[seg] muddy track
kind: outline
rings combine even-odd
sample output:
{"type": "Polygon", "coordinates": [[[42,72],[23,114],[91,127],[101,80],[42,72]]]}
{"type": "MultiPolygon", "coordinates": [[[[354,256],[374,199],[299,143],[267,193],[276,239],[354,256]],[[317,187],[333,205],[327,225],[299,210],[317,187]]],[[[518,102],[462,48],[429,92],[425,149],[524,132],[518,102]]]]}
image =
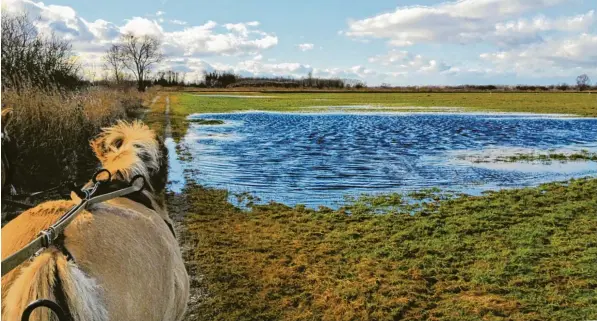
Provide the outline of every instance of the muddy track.
{"type": "MultiPolygon", "coordinates": [[[[200,287],[202,276],[196,269],[195,265],[192,262],[193,248],[189,239],[189,235],[184,222],[186,213],[189,211],[189,203],[186,199],[185,191],[183,189],[182,193],[166,192],[166,204],[170,217],[174,222],[174,226],[177,238],[181,247],[182,253],[185,260],[185,265],[190,278],[190,295],[185,320],[197,320],[197,315],[195,314],[196,308],[207,295],[204,290],[200,287]]],[[[172,138],[170,118],[170,96],[165,96],[166,106],[164,116],[164,121],[166,125],[164,140],[168,138],[172,138]]],[[[158,96],[152,102],[152,104],[160,97],[158,96]]]]}

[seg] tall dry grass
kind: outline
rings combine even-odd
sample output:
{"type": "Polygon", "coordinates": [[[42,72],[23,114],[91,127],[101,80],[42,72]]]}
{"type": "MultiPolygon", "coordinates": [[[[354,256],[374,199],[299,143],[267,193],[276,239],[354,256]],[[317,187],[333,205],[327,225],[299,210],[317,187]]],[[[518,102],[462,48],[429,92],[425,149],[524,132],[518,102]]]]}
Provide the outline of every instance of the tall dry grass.
{"type": "Polygon", "coordinates": [[[97,162],[89,146],[89,140],[99,133],[101,128],[113,124],[116,120],[134,117],[138,109],[142,107],[142,103],[150,93],[141,94],[134,90],[119,90],[92,87],[84,90],[71,92],[55,91],[44,91],[30,87],[19,90],[5,89],[2,93],[3,108],[13,108],[12,118],[6,126],[11,139],[15,144],[14,150],[3,150],[11,161],[13,169],[13,183],[18,190],[29,191],[50,187],[69,180],[78,182],[87,179],[96,168],[97,162]]]}

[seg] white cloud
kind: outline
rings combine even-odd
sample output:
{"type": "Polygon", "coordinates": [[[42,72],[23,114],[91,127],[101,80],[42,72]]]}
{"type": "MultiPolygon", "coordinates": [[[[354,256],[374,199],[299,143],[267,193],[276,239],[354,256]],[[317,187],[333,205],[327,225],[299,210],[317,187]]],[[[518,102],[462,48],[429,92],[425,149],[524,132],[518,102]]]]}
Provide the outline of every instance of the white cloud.
{"type": "Polygon", "coordinates": [[[189,23],[185,21],[174,19],[172,20],[167,21],[173,24],[180,25],[186,25],[189,23]]]}
{"type": "Polygon", "coordinates": [[[402,73],[400,74],[411,72],[443,72],[451,68],[446,64],[433,59],[427,59],[420,55],[413,54],[407,51],[394,49],[383,55],[379,55],[369,58],[369,62],[374,63],[378,63],[384,66],[392,67],[392,71],[402,73]]]}
{"type": "Polygon", "coordinates": [[[277,45],[279,39],[274,35],[252,28],[259,24],[255,22],[222,25],[229,32],[221,33],[216,30],[218,24],[212,20],[206,23],[199,26],[187,27],[180,31],[168,32],[164,34],[164,45],[169,55],[192,56],[229,55],[254,54],[273,47],[277,45]]]}
{"type": "Polygon", "coordinates": [[[577,33],[590,30],[590,28],[596,21],[595,11],[592,10],[584,14],[570,17],[561,17],[553,19],[540,15],[532,19],[526,19],[522,18],[515,21],[511,21],[495,24],[495,30],[487,37],[502,47],[507,47],[538,42],[542,42],[546,38],[542,35],[550,31],[556,31],[577,33]]]}
{"type": "Polygon", "coordinates": [[[164,31],[158,22],[154,20],[150,20],[145,18],[139,17],[133,17],[132,19],[128,20],[126,24],[119,29],[122,34],[132,34],[136,36],[152,36],[162,39],[164,36],[164,31]]]}
{"type": "Polygon", "coordinates": [[[299,44],[298,47],[301,51],[305,52],[306,51],[312,50],[314,48],[314,44],[310,43],[302,43],[304,44],[299,44]]]}
{"type": "Polygon", "coordinates": [[[549,39],[543,42],[511,50],[481,54],[480,57],[483,61],[490,63],[498,72],[509,72],[521,75],[537,77],[545,77],[546,75],[563,77],[574,75],[580,71],[584,72],[590,70],[597,73],[597,35],[586,34],[582,34],[578,36],[568,39],[549,39]]]}
{"type": "MultiPolygon", "coordinates": [[[[137,35],[149,35],[159,37],[163,42],[166,53],[175,56],[239,55],[254,55],[261,51],[277,45],[279,39],[273,34],[256,29],[260,24],[256,21],[242,23],[218,25],[215,21],[210,21],[198,26],[188,26],[181,30],[167,32],[161,27],[162,17],[156,20],[140,17],[132,17],[120,25],[100,19],[90,22],[80,17],[71,7],[65,6],[48,5],[30,0],[5,0],[4,3],[10,12],[25,11],[32,16],[39,16],[40,20],[36,23],[39,31],[48,34],[52,32],[59,36],[72,42],[74,49],[79,52],[102,52],[106,50],[109,44],[116,42],[121,34],[130,33],[137,35]]],[[[184,21],[170,20],[172,24],[185,25],[184,21]]],[[[165,12],[159,11],[154,16],[163,16],[165,12]]]]}
{"type": "MultiPolygon", "coordinates": [[[[511,32],[517,28],[508,28],[508,23],[504,24],[506,20],[516,18],[522,14],[530,11],[548,7],[566,2],[566,0],[462,0],[458,1],[447,2],[432,6],[422,6],[400,7],[393,12],[380,14],[373,17],[355,21],[350,21],[348,30],[343,33],[351,37],[381,38],[386,39],[392,46],[408,46],[418,43],[432,42],[449,43],[469,43],[492,39],[496,32],[504,31],[504,27],[511,32]]],[[[549,21],[543,25],[548,29],[569,30],[576,30],[584,28],[593,21],[593,11],[584,16],[574,17],[560,21],[549,21]]],[[[520,21],[521,24],[529,24],[524,21],[520,21]]]]}

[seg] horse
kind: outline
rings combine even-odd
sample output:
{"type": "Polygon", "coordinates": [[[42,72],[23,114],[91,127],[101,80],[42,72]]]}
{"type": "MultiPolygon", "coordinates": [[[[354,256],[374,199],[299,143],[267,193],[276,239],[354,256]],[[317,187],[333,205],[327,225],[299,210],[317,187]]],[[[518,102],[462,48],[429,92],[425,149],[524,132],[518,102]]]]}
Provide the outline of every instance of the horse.
{"type": "MultiPolygon", "coordinates": [[[[20,320],[22,313],[31,302],[40,299],[55,300],[71,321],[105,321],[109,320],[148,321],[181,320],[185,312],[189,294],[189,279],[179,245],[172,229],[172,222],[166,211],[156,200],[156,192],[151,184],[153,176],[158,174],[162,155],[155,133],[140,121],[129,122],[119,121],[116,125],[104,129],[90,144],[102,167],[111,174],[103,173],[109,184],[122,185],[141,174],[149,185],[134,197],[125,196],[92,205],[80,213],[66,228],[56,244],[50,246],[2,277],[2,320],[20,320]]],[[[48,201],[24,212],[2,228],[2,260],[17,251],[34,239],[72,207],[81,200],[73,193],[70,200],[48,201]]],[[[35,309],[30,320],[42,321],[55,320],[49,310],[35,309]]]]}

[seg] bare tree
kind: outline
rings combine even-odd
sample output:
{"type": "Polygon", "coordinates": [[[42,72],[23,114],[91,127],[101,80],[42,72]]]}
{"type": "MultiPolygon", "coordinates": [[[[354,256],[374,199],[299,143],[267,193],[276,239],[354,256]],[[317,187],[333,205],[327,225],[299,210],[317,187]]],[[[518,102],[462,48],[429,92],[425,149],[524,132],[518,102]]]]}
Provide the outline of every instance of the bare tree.
{"type": "Polygon", "coordinates": [[[587,74],[582,74],[576,78],[577,85],[579,89],[581,91],[589,87],[591,82],[591,81],[587,74]]]}
{"type": "Polygon", "coordinates": [[[103,58],[104,62],[104,66],[114,78],[117,84],[120,84],[123,79],[123,73],[125,66],[123,60],[123,56],[121,50],[121,46],[117,45],[112,45],[106,52],[103,58]]]}
{"type": "Polygon", "coordinates": [[[79,65],[74,58],[70,43],[53,35],[45,36],[38,34],[36,26],[26,14],[10,14],[3,9],[1,23],[1,58],[2,88],[14,88],[18,89],[28,85],[43,89],[76,87],[80,84],[79,65]]]}
{"type": "Polygon", "coordinates": [[[124,66],[133,73],[137,81],[139,91],[145,91],[144,81],[151,70],[152,65],[159,63],[163,60],[163,55],[161,51],[161,43],[157,38],[149,36],[135,36],[131,34],[127,34],[122,36],[122,42],[119,46],[119,48],[124,66]]]}

